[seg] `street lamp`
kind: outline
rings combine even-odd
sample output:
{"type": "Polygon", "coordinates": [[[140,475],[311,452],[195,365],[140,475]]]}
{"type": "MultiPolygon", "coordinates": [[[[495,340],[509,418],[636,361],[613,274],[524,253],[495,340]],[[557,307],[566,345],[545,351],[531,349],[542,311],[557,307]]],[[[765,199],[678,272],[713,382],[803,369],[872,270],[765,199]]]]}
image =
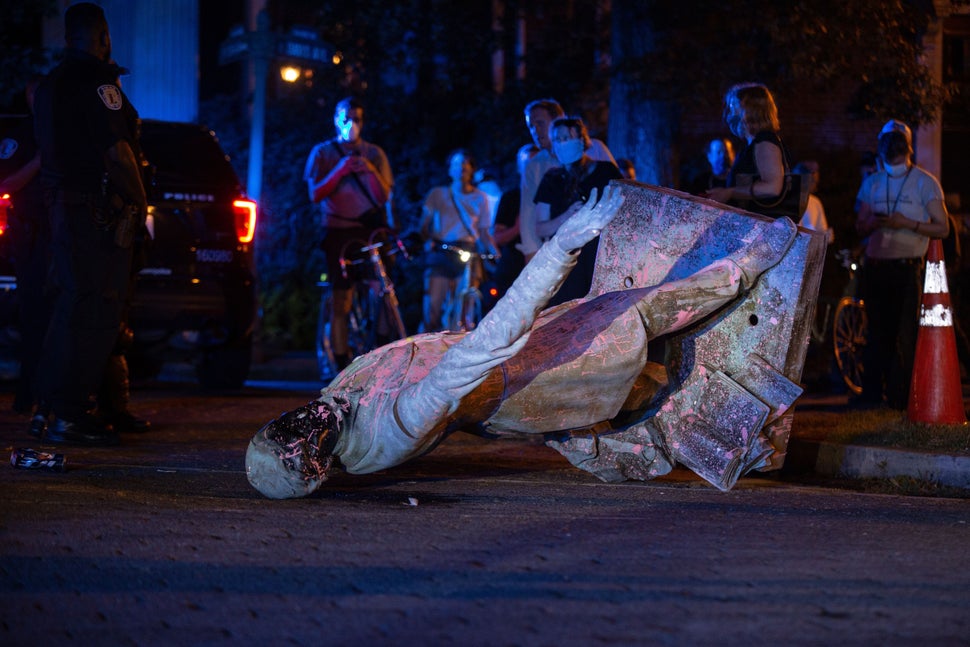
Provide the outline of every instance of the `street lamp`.
{"type": "Polygon", "coordinates": [[[299,67],[291,65],[284,65],[280,67],[280,73],[282,80],[288,83],[295,83],[302,75],[302,69],[299,67]]]}
{"type": "MultiPolygon", "coordinates": [[[[250,56],[254,65],[254,84],[249,157],[249,166],[246,186],[249,197],[258,201],[261,196],[266,90],[267,78],[271,60],[275,58],[306,64],[308,67],[333,60],[334,48],[321,40],[315,30],[294,26],[287,35],[271,31],[269,16],[264,8],[257,14],[256,31],[247,32],[242,26],[234,27],[227,38],[220,44],[219,59],[221,65],[250,56]]],[[[292,72],[281,71],[284,81],[295,82],[304,72],[292,64],[292,72]]]]}

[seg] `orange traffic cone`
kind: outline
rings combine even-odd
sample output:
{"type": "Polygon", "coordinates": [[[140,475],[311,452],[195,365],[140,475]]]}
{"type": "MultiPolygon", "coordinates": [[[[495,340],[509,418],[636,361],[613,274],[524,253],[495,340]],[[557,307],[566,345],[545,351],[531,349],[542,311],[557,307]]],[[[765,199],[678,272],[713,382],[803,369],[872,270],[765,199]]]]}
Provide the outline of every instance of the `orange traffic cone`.
{"type": "Polygon", "coordinates": [[[967,424],[963,402],[952,312],[940,239],[932,239],[930,243],[925,271],[924,288],[920,312],[920,320],[908,406],[908,419],[914,422],[934,424],[967,424]]]}

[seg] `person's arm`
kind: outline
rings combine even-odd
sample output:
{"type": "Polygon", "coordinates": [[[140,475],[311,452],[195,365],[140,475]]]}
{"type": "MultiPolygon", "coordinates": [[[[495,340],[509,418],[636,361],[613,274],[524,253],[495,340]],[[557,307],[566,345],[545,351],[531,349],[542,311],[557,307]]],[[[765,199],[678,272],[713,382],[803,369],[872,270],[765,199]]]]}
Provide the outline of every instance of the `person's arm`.
{"type": "Polygon", "coordinates": [[[435,232],[432,231],[433,219],[435,209],[432,203],[435,189],[432,189],[426,198],[422,207],[422,212],[420,221],[418,227],[422,239],[427,241],[433,237],[435,232]]]}
{"type": "Polygon", "coordinates": [[[139,163],[132,149],[127,141],[119,140],[109,148],[106,154],[108,179],[112,186],[126,203],[138,207],[140,215],[144,216],[147,211],[147,199],[141,176],[139,163]]]}
{"type": "Polygon", "coordinates": [[[512,227],[501,224],[496,224],[493,238],[497,246],[504,246],[510,244],[519,234],[519,222],[517,217],[512,227]]]}
{"type": "Polygon", "coordinates": [[[11,174],[0,180],[0,195],[11,193],[15,193],[24,187],[36,176],[40,169],[40,155],[39,152],[25,164],[11,174]]]}
{"type": "Polygon", "coordinates": [[[578,201],[574,203],[561,214],[555,218],[549,219],[550,205],[546,203],[536,203],[537,223],[537,233],[540,238],[547,238],[555,234],[556,232],[563,223],[583,206],[582,202],[578,201]]]}
{"type": "Polygon", "coordinates": [[[828,222],[825,214],[824,207],[820,201],[818,202],[819,214],[820,230],[824,232],[826,236],[827,243],[831,245],[834,241],[834,229],[831,228],[828,222]]]}
{"type": "Polygon", "coordinates": [[[756,144],[754,148],[754,156],[759,178],[750,185],[730,187],[715,187],[708,190],[704,196],[722,203],[749,200],[753,198],[773,198],[781,194],[784,186],[785,171],[781,148],[771,142],[763,141],[756,144]]]}
{"type": "Polygon", "coordinates": [[[488,227],[478,227],[478,233],[479,239],[483,245],[486,252],[491,254],[497,256],[499,252],[494,238],[491,231],[488,227]]]}
{"type": "Polygon", "coordinates": [[[549,237],[555,233],[555,229],[550,229],[548,225],[550,218],[551,204],[543,202],[538,202],[534,204],[534,211],[536,220],[535,225],[535,230],[539,240],[549,237]]]}
{"type": "Polygon", "coordinates": [[[756,166],[758,170],[759,179],[752,184],[749,190],[752,195],[759,198],[773,198],[781,194],[784,187],[785,171],[781,148],[773,143],[764,141],[755,144],[754,155],[756,166]]]}
{"type": "Polygon", "coordinates": [[[308,185],[308,192],[310,200],[315,203],[319,202],[327,198],[336,190],[338,185],[348,172],[347,166],[348,160],[351,156],[345,156],[321,178],[317,177],[321,174],[321,167],[324,161],[322,148],[325,144],[320,144],[313,149],[308,159],[304,175],[308,185]]]}
{"type": "Polygon", "coordinates": [[[886,226],[892,229],[906,229],[931,238],[945,239],[949,234],[949,220],[944,202],[939,199],[934,199],[927,204],[925,209],[930,218],[929,223],[910,219],[897,211],[883,220],[886,226]]]}
{"type": "Polygon", "coordinates": [[[400,393],[394,406],[398,424],[412,437],[419,438],[439,425],[457,410],[461,400],[485,380],[490,371],[520,351],[526,343],[535,320],[575,264],[580,249],[602,231],[619,209],[623,201],[621,189],[611,185],[597,204],[593,197],[571,218],[564,223],[554,237],[543,246],[496,305],[482,320],[478,326],[445,352],[441,360],[424,379],[406,388],[400,393]]]}
{"type": "Polygon", "coordinates": [[[526,165],[520,186],[521,192],[519,218],[519,232],[521,241],[518,247],[525,257],[527,262],[537,251],[541,243],[536,231],[536,217],[534,199],[541,178],[537,177],[540,170],[539,166],[531,159],[526,165]]]}
{"type": "Polygon", "coordinates": [[[387,202],[390,198],[391,184],[373,163],[365,157],[355,155],[356,159],[352,164],[352,168],[366,185],[370,191],[374,201],[380,204],[387,202]]]}
{"type": "Polygon", "coordinates": [[[878,228],[885,225],[886,218],[875,217],[875,213],[869,203],[860,200],[856,223],[856,230],[860,237],[865,237],[869,235],[878,228]]]}

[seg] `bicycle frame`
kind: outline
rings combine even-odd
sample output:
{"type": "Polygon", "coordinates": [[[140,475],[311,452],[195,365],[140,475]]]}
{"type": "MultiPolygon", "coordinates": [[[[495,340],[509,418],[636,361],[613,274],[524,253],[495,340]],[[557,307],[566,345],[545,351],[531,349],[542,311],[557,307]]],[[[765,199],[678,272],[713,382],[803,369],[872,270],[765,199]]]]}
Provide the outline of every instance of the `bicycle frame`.
{"type": "Polygon", "coordinates": [[[470,251],[460,246],[441,243],[439,248],[456,254],[459,260],[464,265],[463,272],[455,292],[455,298],[450,300],[447,304],[442,318],[446,329],[457,332],[464,331],[469,331],[475,328],[482,318],[482,304],[483,298],[478,286],[473,279],[473,274],[477,260],[486,261],[496,259],[495,254],[470,251]]]}
{"type": "MultiPolygon", "coordinates": [[[[399,339],[407,336],[394,286],[387,271],[382,253],[389,241],[376,240],[381,236],[394,237],[394,243],[389,253],[400,253],[407,258],[407,252],[402,242],[391,229],[382,228],[372,231],[367,241],[359,239],[348,241],[341,250],[339,264],[344,278],[349,278],[350,267],[368,264],[373,276],[360,276],[355,278],[350,311],[348,317],[348,345],[355,356],[363,354],[377,347],[381,339],[399,339]],[[351,258],[347,255],[354,249],[362,254],[362,258],[351,258]],[[387,325],[386,329],[381,329],[382,322],[387,325]]],[[[322,294],[318,325],[317,353],[321,379],[328,379],[336,374],[333,355],[329,340],[332,292],[326,289],[322,294]]]]}

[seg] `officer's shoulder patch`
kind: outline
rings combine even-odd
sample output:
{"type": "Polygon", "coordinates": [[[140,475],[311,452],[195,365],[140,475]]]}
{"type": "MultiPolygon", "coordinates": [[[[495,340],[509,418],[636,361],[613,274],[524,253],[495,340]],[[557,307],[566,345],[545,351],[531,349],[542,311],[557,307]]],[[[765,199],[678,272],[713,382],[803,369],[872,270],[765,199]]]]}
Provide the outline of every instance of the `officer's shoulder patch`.
{"type": "Polygon", "coordinates": [[[1,140],[0,141],[0,159],[10,159],[16,152],[18,148],[18,144],[17,140],[10,138],[6,138],[1,140]]]}
{"type": "Polygon", "coordinates": [[[98,87],[97,91],[102,101],[107,108],[111,110],[120,110],[122,106],[122,95],[120,89],[114,85],[106,84],[98,87]]]}

